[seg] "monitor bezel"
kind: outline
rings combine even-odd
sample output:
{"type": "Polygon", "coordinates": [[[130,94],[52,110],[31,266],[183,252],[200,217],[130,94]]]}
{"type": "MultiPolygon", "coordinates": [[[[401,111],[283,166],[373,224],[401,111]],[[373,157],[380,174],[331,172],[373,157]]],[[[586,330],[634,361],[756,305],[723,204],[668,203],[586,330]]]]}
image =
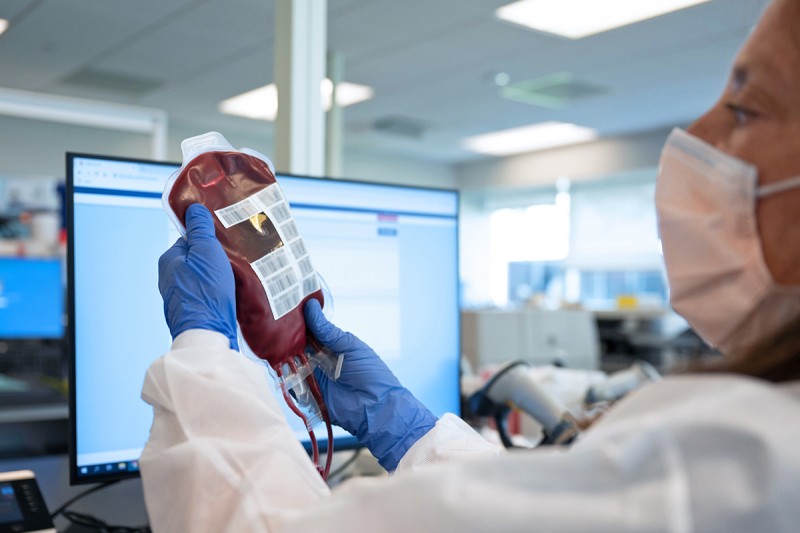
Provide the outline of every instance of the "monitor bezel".
{"type": "MultiPolygon", "coordinates": [[[[77,459],[76,380],[76,359],[75,348],[76,336],[74,316],[75,316],[74,239],[74,188],[73,161],[78,158],[171,166],[178,170],[182,164],[171,161],[162,161],[140,158],[76,152],[66,152],[66,162],[65,211],[67,239],[66,267],[67,275],[67,299],[66,303],[67,319],[65,335],[68,369],[69,397],[69,431],[68,440],[70,485],[77,485],[113,481],[140,477],[140,470],[80,475],[77,459]]],[[[340,182],[391,188],[400,188],[446,192],[455,194],[456,208],[455,256],[456,263],[455,282],[456,306],[456,348],[458,356],[458,372],[459,376],[455,401],[456,415],[461,417],[461,321],[460,317],[461,301],[460,278],[460,190],[452,188],[373,182],[365,180],[309,176],[276,171],[276,178],[283,177],[306,179],[322,179],[340,182]]],[[[356,438],[352,436],[335,438],[335,451],[350,450],[360,447],[356,438]]],[[[327,435],[318,435],[318,439],[324,439],[319,445],[320,453],[326,453],[328,448],[327,435]]],[[[301,441],[307,452],[311,452],[310,442],[301,441]]]]}

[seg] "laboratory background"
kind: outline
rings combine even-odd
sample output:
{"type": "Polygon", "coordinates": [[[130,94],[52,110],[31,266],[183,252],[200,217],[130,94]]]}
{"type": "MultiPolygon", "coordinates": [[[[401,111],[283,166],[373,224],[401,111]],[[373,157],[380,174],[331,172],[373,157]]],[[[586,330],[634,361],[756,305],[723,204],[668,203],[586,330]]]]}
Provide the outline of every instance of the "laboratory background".
{"type": "MultiPolygon", "coordinates": [[[[253,148],[271,158],[302,232],[333,297],[333,321],[363,336],[437,415],[456,411],[493,443],[530,447],[561,438],[535,411],[502,409],[508,399],[489,387],[514,362],[543,393],[578,419],[589,419],[635,388],[700,360],[719,358],[670,307],[653,199],[660,152],[673,126],[686,127],[716,101],[734,56],[768,2],[764,0],[680,0],[656,2],[577,0],[138,0],[2,0],[0,10],[0,472],[32,470],[50,513],[91,485],[115,478],[126,479],[77,501],[72,508],[114,523],[138,525],[148,522],[135,460],[146,439],[151,410],[138,396],[147,365],[170,347],[157,297],[155,260],[178,236],[159,204],[164,182],[182,163],[181,141],[211,131],[220,132],[233,146],[253,148]],[[120,250],[126,250],[125,277],[106,277],[120,250]],[[531,3],[547,4],[546,17],[529,15],[531,3]],[[109,316],[127,321],[118,329],[103,322],[109,316]],[[356,214],[371,210],[370,219],[357,227],[356,214]],[[80,349],[105,353],[83,361],[80,349]],[[318,218],[319,209],[350,216],[318,218]],[[109,180],[118,174],[128,180],[123,188],[109,180]],[[126,346],[139,356],[113,356],[126,346]]],[[[351,477],[387,475],[342,432],[331,485],[351,477]]],[[[60,516],[54,520],[60,531],[92,531],[60,516]]]]}

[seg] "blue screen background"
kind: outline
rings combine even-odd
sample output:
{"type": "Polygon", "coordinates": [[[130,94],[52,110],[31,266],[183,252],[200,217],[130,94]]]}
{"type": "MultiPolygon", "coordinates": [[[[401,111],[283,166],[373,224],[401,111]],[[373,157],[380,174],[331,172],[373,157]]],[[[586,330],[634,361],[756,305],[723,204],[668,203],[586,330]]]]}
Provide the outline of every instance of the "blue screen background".
{"type": "Polygon", "coordinates": [[[459,398],[459,337],[452,332],[458,332],[459,311],[456,305],[458,294],[455,272],[457,268],[457,247],[453,227],[425,227],[409,225],[398,227],[398,237],[400,248],[401,337],[402,357],[392,362],[392,369],[407,388],[425,403],[435,415],[440,416],[447,412],[458,412],[459,398]]]}
{"type": "Polygon", "coordinates": [[[141,448],[146,441],[152,419],[152,409],[139,398],[146,369],[153,360],[167,351],[171,340],[163,315],[162,301],[158,289],[157,260],[168,247],[168,220],[160,209],[78,204],[75,210],[75,233],[76,391],[78,454],[141,448]]]}
{"type": "Polygon", "coordinates": [[[0,258],[0,337],[11,338],[59,338],[63,336],[64,310],[64,285],[62,281],[62,266],[59,259],[0,258]]]}

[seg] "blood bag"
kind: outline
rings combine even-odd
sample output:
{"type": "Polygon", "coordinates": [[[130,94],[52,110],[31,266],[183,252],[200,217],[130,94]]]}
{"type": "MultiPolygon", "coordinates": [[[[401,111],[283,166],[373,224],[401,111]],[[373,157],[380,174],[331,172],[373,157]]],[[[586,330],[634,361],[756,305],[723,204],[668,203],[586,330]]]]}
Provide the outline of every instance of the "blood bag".
{"type": "MultiPolygon", "coordinates": [[[[231,263],[235,280],[237,320],[244,343],[257,357],[268,362],[278,380],[281,391],[288,405],[304,422],[311,438],[315,464],[319,458],[313,426],[324,421],[328,430],[328,442],[332,447],[332,435],[329,417],[313,372],[316,361],[330,361],[317,353],[319,344],[306,329],[302,306],[312,297],[324,304],[322,285],[291,213],[288,202],[275,178],[274,169],[268,158],[250,149],[236,150],[216,131],[182,141],[183,165],[169,178],[162,198],[165,210],[185,237],[185,210],[194,203],[203,204],[214,216],[215,233],[231,263]]],[[[329,447],[326,468],[319,470],[327,477],[333,450],[329,447]]]]}

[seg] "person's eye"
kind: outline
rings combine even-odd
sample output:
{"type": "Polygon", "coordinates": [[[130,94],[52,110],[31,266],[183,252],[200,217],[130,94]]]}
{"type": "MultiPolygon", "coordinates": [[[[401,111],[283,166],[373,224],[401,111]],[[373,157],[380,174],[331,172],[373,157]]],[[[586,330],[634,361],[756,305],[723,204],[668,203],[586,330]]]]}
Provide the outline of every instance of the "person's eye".
{"type": "Polygon", "coordinates": [[[734,119],[738,125],[745,125],[752,121],[756,117],[756,113],[751,110],[736,104],[729,103],[725,105],[730,112],[731,112],[734,119]]]}

